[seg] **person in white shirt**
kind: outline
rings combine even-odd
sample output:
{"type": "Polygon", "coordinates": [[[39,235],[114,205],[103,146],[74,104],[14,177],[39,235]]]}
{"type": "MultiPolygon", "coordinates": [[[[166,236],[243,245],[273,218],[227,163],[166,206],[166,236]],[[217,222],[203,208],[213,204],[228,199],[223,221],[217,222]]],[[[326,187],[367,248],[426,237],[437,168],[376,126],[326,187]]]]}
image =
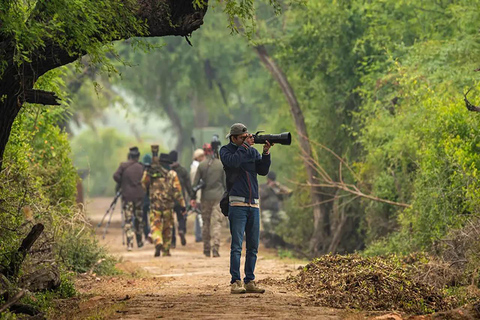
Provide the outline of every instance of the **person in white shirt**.
{"type": "MultiPolygon", "coordinates": [[[[190,167],[190,173],[191,183],[193,184],[195,177],[199,165],[205,158],[205,154],[203,149],[195,149],[193,156],[193,161],[190,167]]],[[[195,223],[195,242],[202,242],[202,226],[203,222],[200,213],[196,212],[195,223]]],[[[201,199],[201,190],[197,190],[197,199],[201,199]]],[[[200,203],[197,203],[197,209],[201,209],[200,203]]],[[[194,185],[191,187],[195,187],[194,185]]]]}

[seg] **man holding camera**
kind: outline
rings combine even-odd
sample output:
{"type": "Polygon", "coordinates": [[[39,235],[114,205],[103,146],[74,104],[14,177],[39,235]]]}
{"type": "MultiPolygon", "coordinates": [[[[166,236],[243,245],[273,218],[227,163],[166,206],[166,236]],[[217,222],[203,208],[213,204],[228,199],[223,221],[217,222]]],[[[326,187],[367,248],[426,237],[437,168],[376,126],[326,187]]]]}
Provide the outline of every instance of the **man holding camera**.
{"type": "Polygon", "coordinates": [[[230,132],[226,137],[231,142],[220,149],[220,155],[226,174],[226,182],[229,195],[229,203],[228,214],[232,239],[230,257],[231,294],[250,293],[264,293],[265,290],[256,286],[254,273],[257,257],[260,227],[259,202],[257,173],[264,176],[268,174],[271,161],[269,152],[271,145],[268,141],[265,141],[262,155],[245,140],[249,137],[247,127],[240,123],[236,123],[231,126],[230,132]],[[244,234],[245,234],[246,244],[245,276],[243,285],[240,275],[240,262],[244,234]]]}
{"type": "MultiPolygon", "coordinates": [[[[201,213],[203,222],[202,235],[205,256],[210,257],[211,254],[214,257],[220,257],[219,251],[220,241],[221,223],[224,218],[220,210],[219,202],[225,190],[225,176],[222,164],[220,160],[213,155],[215,155],[210,144],[205,144],[204,147],[206,158],[199,166],[196,173],[193,186],[200,186],[203,182],[201,197],[202,211],[201,213]],[[211,240],[213,240],[213,248],[211,245],[211,240]]],[[[196,195],[193,196],[192,206],[196,206],[196,195]]]]}

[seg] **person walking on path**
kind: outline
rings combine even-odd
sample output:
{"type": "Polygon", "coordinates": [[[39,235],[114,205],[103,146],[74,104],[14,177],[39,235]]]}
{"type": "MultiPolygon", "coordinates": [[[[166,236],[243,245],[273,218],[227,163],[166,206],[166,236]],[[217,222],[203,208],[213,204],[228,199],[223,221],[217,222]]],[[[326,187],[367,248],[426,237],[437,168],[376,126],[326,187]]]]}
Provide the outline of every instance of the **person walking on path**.
{"type": "Polygon", "coordinates": [[[133,241],[134,235],[136,236],[137,244],[139,248],[143,246],[142,236],[143,226],[143,219],[142,204],[145,193],[141,183],[143,171],[143,166],[139,161],[140,153],[137,147],[131,147],[128,156],[128,161],[121,163],[113,176],[113,178],[117,183],[121,191],[122,199],[122,205],[124,217],[124,229],[127,241],[127,250],[130,251],[133,249],[133,241]]]}
{"type": "Polygon", "coordinates": [[[152,240],[155,245],[155,257],[159,257],[162,251],[164,256],[170,256],[171,235],[173,222],[173,209],[176,202],[180,204],[182,213],[185,211],[185,204],[179,180],[175,171],[169,169],[169,165],[171,162],[168,154],[161,154],[158,158],[158,144],[152,147],[152,163],[149,169],[144,172],[142,180],[142,184],[145,190],[149,188],[150,194],[151,214],[150,212],[151,235],[152,240]]]}
{"type": "MultiPolygon", "coordinates": [[[[201,203],[198,201],[196,201],[196,209],[192,208],[191,212],[195,214],[195,221],[194,228],[195,238],[195,242],[202,242],[202,229],[203,223],[201,215],[201,203]]],[[[193,155],[193,159],[192,163],[190,167],[190,176],[193,188],[197,185],[193,184],[197,170],[199,165],[205,158],[205,154],[203,149],[196,149],[193,155]]],[[[201,200],[201,190],[196,191],[196,198],[201,200]]]]}
{"type": "MultiPolygon", "coordinates": [[[[169,167],[176,172],[182,188],[182,194],[187,204],[192,197],[193,193],[189,172],[178,162],[178,152],[174,150],[169,153],[170,159],[173,163],[169,167]]],[[[176,214],[178,225],[178,233],[180,237],[182,246],[186,246],[186,238],[187,226],[186,224],[187,216],[185,211],[182,212],[182,208],[179,203],[175,203],[174,210],[176,214]]],[[[175,226],[174,224],[172,235],[172,247],[176,247],[176,237],[175,226]]]]}
{"type": "Polygon", "coordinates": [[[263,184],[259,186],[260,198],[261,230],[260,237],[263,243],[267,248],[272,247],[282,246],[286,244],[281,236],[277,235],[277,228],[286,218],[286,214],[283,208],[283,201],[292,194],[292,190],[276,181],[276,172],[270,171],[267,176],[267,183],[263,184]]]}
{"type": "Polygon", "coordinates": [[[255,278],[254,274],[258,251],[260,224],[258,185],[257,174],[264,176],[268,174],[271,162],[270,155],[271,144],[267,141],[264,145],[262,155],[245,141],[249,135],[247,127],[239,122],[231,125],[230,132],[226,137],[231,142],[220,149],[220,155],[226,174],[227,190],[229,194],[229,205],[228,214],[232,239],[231,244],[230,259],[231,293],[235,294],[242,293],[264,293],[265,289],[258,287],[255,283],[255,278]],[[245,276],[242,284],[240,274],[240,261],[244,234],[246,242],[245,276]]]}
{"type": "MultiPolygon", "coordinates": [[[[148,239],[148,235],[150,234],[150,225],[149,221],[150,205],[149,191],[147,186],[143,202],[143,223],[144,227],[143,229],[145,237],[145,239],[148,239]]],[[[143,158],[144,173],[151,165],[152,157],[148,154],[146,154],[143,158]]]]}
{"type": "MultiPolygon", "coordinates": [[[[202,235],[204,247],[204,255],[208,257],[220,257],[219,251],[220,243],[220,237],[222,221],[224,221],[224,217],[221,212],[219,203],[225,190],[225,175],[221,161],[215,157],[209,144],[205,144],[204,150],[207,157],[198,167],[193,185],[198,185],[202,180],[205,186],[202,190],[201,199],[202,208],[201,213],[203,222],[202,235]],[[211,241],[214,243],[212,248],[211,241]]],[[[194,194],[191,203],[192,207],[196,207],[196,197],[194,194]]]]}

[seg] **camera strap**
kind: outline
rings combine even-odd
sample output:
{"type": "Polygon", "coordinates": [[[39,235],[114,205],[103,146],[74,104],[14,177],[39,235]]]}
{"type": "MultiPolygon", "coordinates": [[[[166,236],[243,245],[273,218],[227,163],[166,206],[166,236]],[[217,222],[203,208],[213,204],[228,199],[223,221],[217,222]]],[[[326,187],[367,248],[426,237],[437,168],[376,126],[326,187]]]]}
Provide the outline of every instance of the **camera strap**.
{"type": "MultiPolygon", "coordinates": [[[[208,174],[209,168],[210,168],[212,164],[214,159],[212,158],[210,158],[208,164],[205,174],[205,176],[203,180],[204,180],[205,183],[206,181],[207,176],[208,178],[208,174]]],[[[202,190],[204,188],[203,186],[202,190]]]]}

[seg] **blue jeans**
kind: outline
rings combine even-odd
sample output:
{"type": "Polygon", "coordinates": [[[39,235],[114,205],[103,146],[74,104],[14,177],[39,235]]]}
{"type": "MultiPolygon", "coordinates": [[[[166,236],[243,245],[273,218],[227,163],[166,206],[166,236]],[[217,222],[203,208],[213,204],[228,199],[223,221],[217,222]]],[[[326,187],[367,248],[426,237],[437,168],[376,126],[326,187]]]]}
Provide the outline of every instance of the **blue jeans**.
{"type": "Polygon", "coordinates": [[[242,245],[244,234],[246,239],[246,246],[245,275],[244,282],[247,283],[255,279],[254,273],[257,257],[259,242],[260,219],[259,214],[259,209],[251,207],[229,206],[229,214],[230,230],[232,238],[231,242],[230,261],[230,265],[231,283],[241,279],[240,274],[240,262],[242,249],[242,245]]]}

